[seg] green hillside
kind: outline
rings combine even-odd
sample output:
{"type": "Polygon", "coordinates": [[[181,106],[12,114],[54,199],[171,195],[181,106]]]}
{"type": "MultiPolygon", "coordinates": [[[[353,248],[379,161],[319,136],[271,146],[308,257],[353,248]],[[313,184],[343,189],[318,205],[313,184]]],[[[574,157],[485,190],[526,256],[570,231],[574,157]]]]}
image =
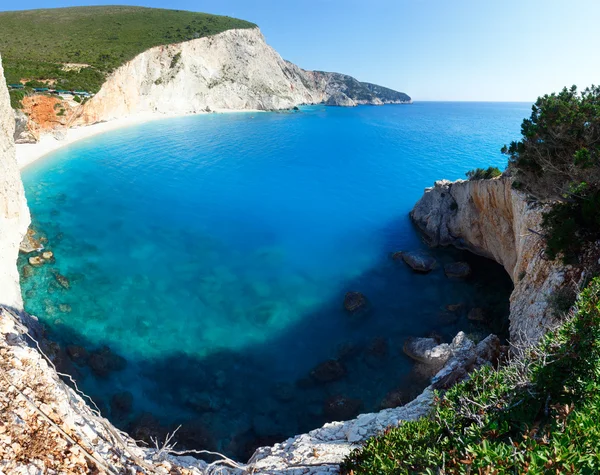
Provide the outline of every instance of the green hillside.
{"type": "Polygon", "coordinates": [[[15,83],[24,78],[39,80],[56,79],[58,87],[65,89],[83,89],[94,92],[99,89],[107,74],[136,55],[154,46],[175,43],[212,35],[231,29],[256,27],[253,23],[229,17],[184,11],[123,6],[97,6],[5,12],[0,12],[0,50],[3,60],[7,83],[15,83]],[[90,66],[68,71],[64,69],[63,63],[76,63],[90,66]]]}

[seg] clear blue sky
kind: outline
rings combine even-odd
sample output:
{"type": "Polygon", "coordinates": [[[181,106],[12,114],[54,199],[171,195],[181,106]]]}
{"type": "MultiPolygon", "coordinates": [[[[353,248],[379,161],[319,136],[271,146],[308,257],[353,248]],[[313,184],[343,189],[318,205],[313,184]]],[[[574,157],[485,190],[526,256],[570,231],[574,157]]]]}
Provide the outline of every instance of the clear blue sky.
{"type": "MultiPolygon", "coordinates": [[[[285,58],[304,68],[342,72],[408,93],[416,100],[464,100],[533,101],[539,95],[575,84],[581,87],[600,82],[600,0],[224,0],[159,0],[113,1],[108,4],[127,4],[199,11],[234,16],[255,22],[260,26],[268,42],[285,58]]],[[[52,0],[27,0],[26,8],[44,8],[65,6],[106,4],[108,2],[52,0]]],[[[0,10],[12,9],[25,3],[0,0],[0,10]]]]}

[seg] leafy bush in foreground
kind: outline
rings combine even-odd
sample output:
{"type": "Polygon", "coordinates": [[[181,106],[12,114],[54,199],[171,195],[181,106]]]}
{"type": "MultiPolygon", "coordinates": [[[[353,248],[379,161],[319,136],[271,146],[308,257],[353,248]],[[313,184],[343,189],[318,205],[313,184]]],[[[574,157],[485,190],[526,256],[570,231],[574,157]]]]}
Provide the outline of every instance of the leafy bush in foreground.
{"type": "Polygon", "coordinates": [[[469,180],[479,180],[495,178],[502,175],[501,170],[496,167],[491,167],[491,166],[486,169],[478,168],[466,172],[466,175],[469,180]]]}
{"type": "Polygon", "coordinates": [[[600,474],[600,279],[596,278],[579,297],[576,314],[557,330],[548,334],[540,345],[498,371],[485,367],[473,373],[471,379],[454,387],[436,402],[430,417],[407,422],[367,441],[364,446],[349,455],[342,466],[345,474],[407,474],[411,473],[480,474],[600,474]]]}
{"type": "Polygon", "coordinates": [[[577,258],[584,243],[600,239],[600,87],[592,86],[579,93],[574,85],[569,89],[565,88],[559,93],[540,97],[533,106],[531,117],[522,122],[522,140],[503,147],[502,152],[509,156],[509,169],[515,178],[515,186],[543,202],[552,203],[551,211],[547,213],[542,225],[547,238],[547,252],[552,259],[562,253],[565,262],[577,258]]]}

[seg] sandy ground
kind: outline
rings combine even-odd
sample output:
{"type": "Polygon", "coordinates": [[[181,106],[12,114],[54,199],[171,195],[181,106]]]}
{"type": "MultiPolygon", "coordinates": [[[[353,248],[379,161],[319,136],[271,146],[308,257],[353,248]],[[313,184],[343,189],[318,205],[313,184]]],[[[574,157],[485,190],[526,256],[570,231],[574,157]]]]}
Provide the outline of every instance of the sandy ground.
{"type": "MultiPolygon", "coordinates": [[[[16,144],[16,157],[19,168],[22,169],[48,154],[82,139],[106,132],[124,127],[131,126],[154,120],[187,115],[193,115],[189,113],[177,114],[149,113],[141,113],[135,115],[96,124],[68,129],[65,137],[60,140],[56,138],[50,133],[42,135],[40,141],[34,144],[16,144]]],[[[263,112],[256,110],[217,110],[213,112],[222,113],[263,112]]],[[[206,112],[200,112],[201,115],[206,112]]]]}

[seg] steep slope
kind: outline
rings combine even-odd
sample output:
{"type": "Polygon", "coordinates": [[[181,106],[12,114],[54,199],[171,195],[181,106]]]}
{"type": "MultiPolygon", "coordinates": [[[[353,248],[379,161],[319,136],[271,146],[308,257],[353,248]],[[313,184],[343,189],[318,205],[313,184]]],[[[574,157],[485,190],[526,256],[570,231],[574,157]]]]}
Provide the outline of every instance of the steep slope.
{"type": "Polygon", "coordinates": [[[411,211],[411,217],[433,246],[445,246],[452,245],[492,259],[504,266],[515,286],[510,298],[510,335],[513,342],[524,341],[530,343],[538,341],[545,332],[554,325],[555,321],[550,304],[550,296],[564,282],[565,270],[561,264],[544,258],[544,241],[534,231],[538,229],[543,209],[527,201],[525,195],[513,189],[511,179],[503,177],[499,179],[449,182],[444,180],[436,182],[434,187],[426,189],[423,196],[411,211]]]}
{"type": "MultiPolygon", "coordinates": [[[[30,218],[17,164],[15,157],[13,138],[15,127],[15,120],[10,105],[9,96],[4,81],[0,81],[0,304],[19,309],[23,308],[19,284],[19,277],[15,263],[17,258],[19,245],[28,227],[30,218]]],[[[2,67],[0,63],[0,79],[3,73],[2,67]]]]}
{"type": "Polygon", "coordinates": [[[154,46],[176,43],[217,34],[230,29],[255,28],[253,23],[228,17],[195,12],[126,6],[93,6],[34,10],[0,12],[0,52],[4,57],[6,78],[9,83],[17,83],[23,79],[48,81],[59,89],[81,89],[97,92],[109,73],[142,52],[154,46]]]}
{"type": "Polygon", "coordinates": [[[194,113],[218,109],[233,110],[271,110],[288,109],[300,104],[312,104],[324,102],[337,94],[352,101],[343,105],[398,103],[410,102],[410,96],[381,87],[363,83],[342,74],[304,71],[290,62],[284,61],[278,53],[266,43],[259,29],[231,30],[209,37],[172,45],[151,48],[119,68],[110,76],[97,95],[87,102],[73,119],[73,124],[80,125],[110,120],[134,114],[151,112],[166,113],[194,113]]]}

